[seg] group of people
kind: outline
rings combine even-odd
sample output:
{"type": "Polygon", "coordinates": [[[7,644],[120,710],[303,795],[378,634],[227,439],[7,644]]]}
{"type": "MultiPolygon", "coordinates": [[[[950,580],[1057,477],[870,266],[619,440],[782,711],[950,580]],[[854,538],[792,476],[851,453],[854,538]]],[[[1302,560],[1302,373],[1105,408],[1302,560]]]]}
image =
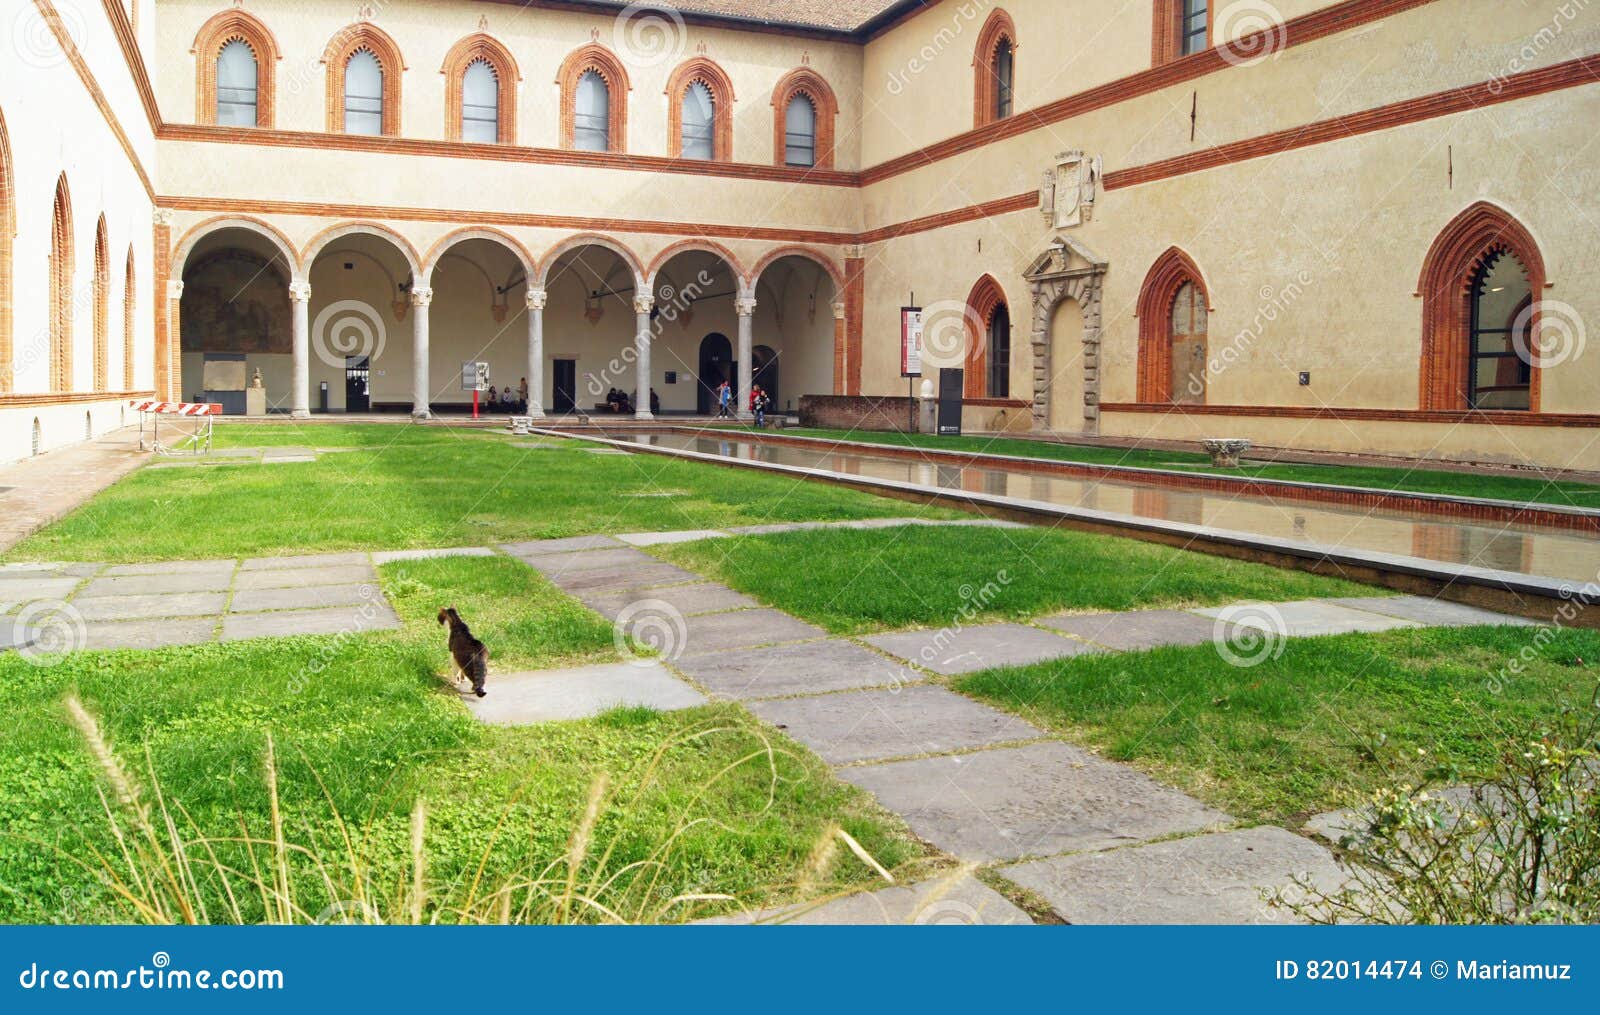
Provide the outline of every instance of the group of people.
{"type": "MultiPolygon", "coordinates": [[[[766,414],[771,404],[770,395],[758,384],[753,384],[750,394],[749,406],[755,418],[755,422],[758,427],[764,427],[766,414]]],[[[728,380],[724,379],[717,389],[718,419],[733,418],[731,407],[733,400],[733,390],[728,380]]]]}
{"type": "MultiPolygon", "coordinates": [[[[608,391],[605,404],[612,413],[631,414],[636,411],[635,404],[636,391],[631,393],[624,392],[614,387],[608,391]]],[[[650,389],[650,412],[658,414],[660,411],[660,401],[656,390],[650,389]]]]}
{"type": "Polygon", "coordinates": [[[526,413],[529,405],[529,387],[527,379],[523,377],[515,393],[509,386],[502,392],[492,385],[486,392],[484,407],[487,412],[526,413]]]}

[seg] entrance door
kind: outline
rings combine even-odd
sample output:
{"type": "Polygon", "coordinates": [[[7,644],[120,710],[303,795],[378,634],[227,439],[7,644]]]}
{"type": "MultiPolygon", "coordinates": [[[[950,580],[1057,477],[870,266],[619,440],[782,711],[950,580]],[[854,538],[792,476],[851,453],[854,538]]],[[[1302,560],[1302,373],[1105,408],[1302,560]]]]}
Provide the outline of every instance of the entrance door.
{"type": "Polygon", "coordinates": [[[769,396],[769,411],[779,411],[782,405],[779,386],[779,356],[770,347],[760,345],[753,347],[752,356],[753,384],[759,386],[769,396]]]}
{"type": "Polygon", "coordinates": [[[571,359],[555,359],[553,363],[553,388],[552,411],[561,414],[573,413],[576,408],[576,361],[571,359]]]}
{"type": "Polygon", "coordinates": [[[346,376],[345,399],[346,413],[370,412],[370,369],[369,358],[365,356],[346,356],[346,376]]]}
{"type": "MultiPolygon", "coordinates": [[[[701,415],[715,415],[718,406],[717,389],[725,379],[737,388],[737,368],[733,358],[731,343],[727,337],[718,333],[707,334],[700,345],[697,384],[697,412],[701,415]]],[[[734,405],[737,405],[737,391],[735,391],[734,405]]]]}

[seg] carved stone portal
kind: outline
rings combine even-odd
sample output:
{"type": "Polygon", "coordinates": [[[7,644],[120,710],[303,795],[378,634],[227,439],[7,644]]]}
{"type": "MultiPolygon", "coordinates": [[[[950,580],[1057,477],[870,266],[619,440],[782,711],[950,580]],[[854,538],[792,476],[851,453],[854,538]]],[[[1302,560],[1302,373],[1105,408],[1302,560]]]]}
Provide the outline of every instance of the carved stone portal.
{"type": "Polygon", "coordinates": [[[1099,434],[1100,361],[1103,285],[1107,263],[1082,244],[1063,235],[1042,255],[1036,259],[1024,274],[1029,283],[1033,301],[1033,319],[1031,337],[1034,369],[1033,426],[1035,430],[1049,430],[1051,415],[1052,381],[1055,375],[1051,363],[1052,327],[1055,310],[1064,299],[1076,299],[1083,316],[1083,413],[1085,434],[1099,434]]]}

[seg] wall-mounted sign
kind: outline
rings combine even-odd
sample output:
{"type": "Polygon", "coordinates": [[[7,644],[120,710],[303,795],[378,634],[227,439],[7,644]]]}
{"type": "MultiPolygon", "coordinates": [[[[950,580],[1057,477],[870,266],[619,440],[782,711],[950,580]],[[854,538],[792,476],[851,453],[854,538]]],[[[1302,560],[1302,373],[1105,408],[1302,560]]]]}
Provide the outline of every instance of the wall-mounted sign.
{"type": "Polygon", "coordinates": [[[462,364],[462,391],[485,391],[490,385],[489,363],[469,361],[462,364]]]}
{"type": "Polygon", "coordinates": [[[902,377],[909,378],[922,376],[923,325],[924,321],[922,307],[903,307],[901,311],[902,317],[902,377]]]}

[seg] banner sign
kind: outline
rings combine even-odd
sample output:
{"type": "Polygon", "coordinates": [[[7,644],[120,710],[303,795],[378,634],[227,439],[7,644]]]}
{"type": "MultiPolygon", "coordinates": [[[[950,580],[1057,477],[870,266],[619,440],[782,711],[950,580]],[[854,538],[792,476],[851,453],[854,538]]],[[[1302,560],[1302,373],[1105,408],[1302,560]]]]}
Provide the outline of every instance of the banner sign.
{"type": "Polygon", "coordinates": [[[923,310],[917,307],[903,307],[901,311],[902,317],[902,377],[909,378],[922,376],[923,310]]]}
{"type": "Polygon", "coordinates": [[[468,362],[462,364],[462,391],[484,391],[490,386],[489,369],[489,364],[485,362],[468,362]]]}

